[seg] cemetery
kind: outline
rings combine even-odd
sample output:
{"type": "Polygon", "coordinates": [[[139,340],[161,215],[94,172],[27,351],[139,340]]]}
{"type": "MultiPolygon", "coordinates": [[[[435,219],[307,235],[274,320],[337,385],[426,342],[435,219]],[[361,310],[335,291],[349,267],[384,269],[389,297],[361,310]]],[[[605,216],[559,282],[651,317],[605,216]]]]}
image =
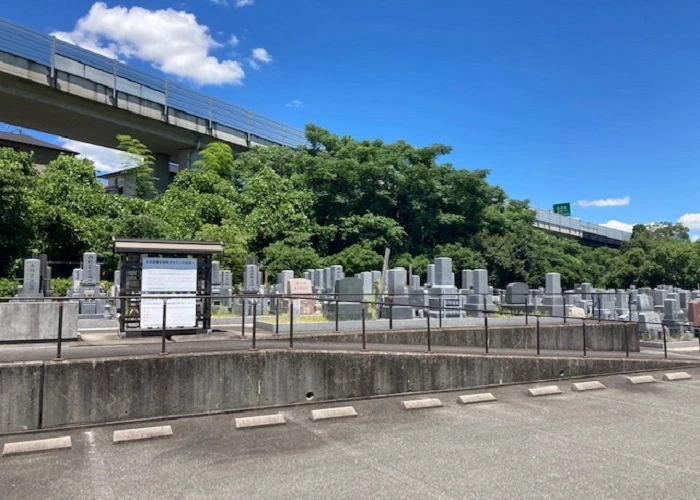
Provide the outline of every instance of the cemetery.
{"type": "MultiPolygon", "coordinates": [[[[368,329],[388,329],[390,324],[409,329],[424,328],[429,315],[434,325],[454,328],[481,325],[486,315],[494,326],[528,324],[528,318],[540,318],[544,323],[590,320],[637,324],[640,339],[657,340],[666,335],[668,339],[692,338],[700,327],[700,291],[662,285],[652,288],[631,286],[627,289],[596,289],[589,283],[582,283],[569,290],[562,288],[560,273],[547,273],[544,287],[532,288],[522,282],[514,282],[499,290],[490,285],[487,269],[462,269],[459,284],[451,258],[439,257],[428,265],[425,279],[401,267],[381,270],[367,270],[347,277],[341,265],[305,270],[300,277],[285,269],[267,283],[266,274],[254,256],[245,265],[240,287],[235,286],[233,272],[222,268],[214,256],[223,250],[221,243],[118,239],[112,241],[120,263],[108,292],[101,278],[101,267],[94,252],[82,254],[82,267],[72,270],[71,283],[62,305],[63,339],[76,339],[78,321],[103,320],[118,323],[121,336],[161,335],[163,327],[163,297],[168,299],[167,329],[183,333],[211,333],[211,313],[249,323],[254,315],[261,330],[277,333],[289,331],[289,323],[295,322],[298,333],[334,333],[338,324],[341,330],[358,330],[364,321],[368,329]]],[[[4,324],[34,326],[3,329],[0,342],[33,341],[57,338],[58,306],[50,286],[51,270],[44,257],[25,260],[23,278],[15,300],[0,305],[0,318],[9,318],[4,324]],[[11,319],[31,317],[32,322],[11,319]]]]}

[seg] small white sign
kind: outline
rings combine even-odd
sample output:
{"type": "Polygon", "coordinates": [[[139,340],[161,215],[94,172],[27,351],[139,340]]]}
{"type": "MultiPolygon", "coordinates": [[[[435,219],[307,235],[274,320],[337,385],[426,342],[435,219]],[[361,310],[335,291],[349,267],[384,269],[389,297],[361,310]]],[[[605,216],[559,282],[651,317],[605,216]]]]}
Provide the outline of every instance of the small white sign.
{"type": "MultiPolygon", "coordinates": [[[[166,328],[188,328],[197,326],[196,315],[196,299],[192,296],[186,296],[182,298],[179,295],[178,298],[171,298],[167,299],[166,320],[166,328]]],[[[163,321],[163,299],[150,299],[144,298],[141,302],[141,308],[140,327],[144,329],[162,329],[163,321]]]]}
{"type": "Polygon", "coordinates": [[[197,289],[197,260],[192,258],[157,258],[147,257],[143,259],[141,293],[176,292],[183,293],[196,293],[197,289]]]}

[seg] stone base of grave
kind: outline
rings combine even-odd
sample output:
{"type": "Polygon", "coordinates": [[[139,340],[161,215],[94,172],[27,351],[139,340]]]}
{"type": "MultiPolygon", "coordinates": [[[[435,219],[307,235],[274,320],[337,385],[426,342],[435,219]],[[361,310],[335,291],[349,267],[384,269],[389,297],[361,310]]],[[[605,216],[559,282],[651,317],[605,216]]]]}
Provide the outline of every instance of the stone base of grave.
{"type": "Polygon", "coordinates": [[[412,307],[399,305],[392,308],[388,306],[382,306],[380,310],[380,318],[385,319],[389,319],[391,315],[391,317],[395,320],[412,319],[414,316],[414,310],[412,307]]]}
{"type": "Polygon", "coordinates": [[[333,302],[328,304],[324,304],[322,310],[323,316],[330,321],[335,321],[336,315],[337,313],[339,321],[361,320],[362,316],[362,304],[358,303],[342,302],[337,302],[337,312],[336,309],[336,303],[333,302]]]}
{"type": "Polygon", "coordinates": [[[523,314],[527,311],[531,312],[535,309],[532,305],[520,304],[513,304],[503,303],[502,308],[514,313],[523,314]]]}

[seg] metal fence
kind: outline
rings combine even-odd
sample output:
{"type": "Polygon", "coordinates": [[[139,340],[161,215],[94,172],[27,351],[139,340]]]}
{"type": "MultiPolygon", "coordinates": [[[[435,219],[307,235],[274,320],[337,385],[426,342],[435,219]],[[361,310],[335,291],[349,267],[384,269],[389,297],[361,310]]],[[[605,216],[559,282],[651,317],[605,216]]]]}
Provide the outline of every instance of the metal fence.
{"type": "MultiPolygon", "coordinates": [[[[488,307],[484,296],[483,308],[465,307],[442,303],[410,306],[423,317],[410,319],[410,329],[422,335],[425,352],[433,352],[435,345],[458,350],[464,346],[464,353],[474,353],[474,345],[465,346],[434,343],[434,332],[456,328],[464,329],[465,325],[456,325],[452,318],[445,317],[450,313],[466,314],[480,323],[466,325],[483,345],[483,353],[488,354],[502,350],[510,352],[517,351],[519,355],[541,355],[543,350],[540,345],[541,323],[551,326],[571,324],[581,326],[580,330],[571,330],[570,335],[581,335],[581,353],[585,358],[591,350],[587,342],[587,329],[596,323],[598,331],[607,327],[610,335],[615,335],[615,326],[624,324],[624,348],[620,350],[595,351],[599,354],[606,352],[605,356],[618,356],[630,357],[630,341],[637,332],[629,326],[635,324],[630,313],[625,320],[595,317],[595,313],[581,317],[567,316],[565,305],[562,315],[543,314],[542,310],[526,302],[521,310],[492,309],[488,307]],[[530,348],[492,348],[490,340],[490,328],[494,327],[493,320],[506,314],[521,321],[520,325],[533,328],[537,346],[530,348]]],[[[299,306],[296,301],[310,300],[327,305],[335,305],[335,317],[326,322],[326,330],[310,333],[327,334],[351,333],[355,335],[354,343],[360,345],[360,351],[366,351],[369,344],[367,334],[376,330],[367,326],[378,319],[370,316],[369,310],[384,308],[389,316],[381,319],[388,324],[388,330],[407,331],[403,321],[398,329],[395,328],[394,309],[406,305],[396,301],[394,296],[387,294],[360,300],[352,300],[339,294],[321,295],[310,294],[280,295],[236,294],[228,296],[215,295],[197,296],[195,300],[212,302],[227,299],[243,304],[240,326],[240,335],[235,335],[236,345],[231,344],[231,350],[241,350],[240,340],[249,340],[249,350],[260,350],[261,339],[257,332],[261,324],[256,301],[266,300],[274,305],[274,328],[266,338],[262,339],[262,345],[272,349],[283,347],[295,349],[295,310],[299,306]],[[361,304],[360,326],[346,326],[349,322],[340,319],[339,306],[343,303],[361,304]],[[289,324],[287,331],[281,331],[279,323],[283,320],[289,324]],[[246,314],[247,304],[253,304],[252,313],[246,314]],[[286,302],[286,313],[282,312],[281,302],[286,302]],[[247,330],[250,324],[250,337],[247,330]]],[[[161,337],[159,355],[169,355],[166,340],[183,333],[182,328],[167,328],[168,300],[182,298],[174,295],[149,295],[141,297],[129,296],[107,298],[111,301],[138,301],[142,299],[161,299],[163,303],[161,328],[150,332],[161,337]]],[[[0,298],[0,302],[25,301],[55,301],[60,302],[55,359],[62,359],[64,342],[62,338],[63,304],[78,301],[76,298],[13,298],[0,298]]],[[[662,332],[662,343],[664,358],[668,358],[668,327],[663,323],[658,323],[662,332]]],[[[591,292],[593,303],[600,304],[602,296],[612,292],[591,292]]],[[[675,357],[700,360],[700,355],[692,353],[684,353],[675,357]]],[[[372,342],[383,350],[391,350],[392,346],[384,342],[372,342]]],[[[563,348],[573,356],[577,351],[563,348]]],[[[304,338],[305,345],[314,341],[304,338]]],[[[126,338],[124,346],[131,344],[126,338]]],[[[4,346],[0,342],[0,355],[4,346]]]]}
{"type": "MultiPolygon", "coordinates": [[[[6,20],[0,20],[0,51],[8,53],[48,67],[52,76],[55,74],[57,57],[68,59],[67,64],[61,65],[61,70],[70,72],[70,61],[75,61],[87,67],[85,72],[76,70],[75,74],[83,78],[90,79],[90,68],[113,76],[110,82],[97,82],[110,84],[113,89],[128,92],[130,81],[151,91],[137,97],[154,100],[164,107],[166,117],[169,109],[174,109],[207,120],[213,124],[221,124],[280,145],[295,147],[306,144],[304,131],[270,119],[218,99],[190,90],[168,78],[162,78],[134,68],[115,60],[39,32],[17,25],[6,20]]],[[[92,75],[99,79],[96,72],[92,75]]]]}

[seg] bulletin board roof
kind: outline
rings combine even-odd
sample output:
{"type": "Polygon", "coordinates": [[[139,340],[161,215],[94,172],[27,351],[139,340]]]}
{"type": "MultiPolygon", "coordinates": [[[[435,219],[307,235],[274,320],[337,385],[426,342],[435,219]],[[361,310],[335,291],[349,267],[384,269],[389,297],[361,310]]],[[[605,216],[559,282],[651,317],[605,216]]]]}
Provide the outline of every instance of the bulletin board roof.
{"type": "Polygon", "coordinates": [[[158,240],[140,239],[112,238],[113,248],[114,253],[122,254],[127,253],[179,254],[186,254],[190,255],[199,254],[222,254],[223,246],[222,242],[198,241],[158,240]]]}

